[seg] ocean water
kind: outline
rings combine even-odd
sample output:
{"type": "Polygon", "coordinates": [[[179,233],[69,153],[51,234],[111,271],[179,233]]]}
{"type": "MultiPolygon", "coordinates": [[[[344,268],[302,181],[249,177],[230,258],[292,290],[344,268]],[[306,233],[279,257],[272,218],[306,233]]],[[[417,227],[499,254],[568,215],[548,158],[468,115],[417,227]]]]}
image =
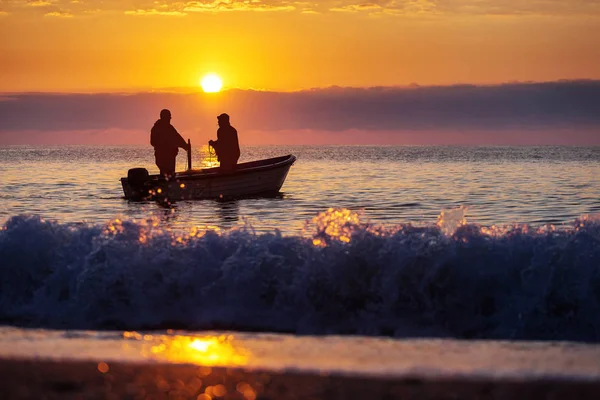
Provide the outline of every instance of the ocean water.
{"type": "MultiPolygon", "coordinates": [[[[295,147],[272,146],[243,148],[241,162],[292,153],[298,157],[282,189],[282,198],[259,200],[253,199],[231,202],[197,201],[180,202],[167,209],[155,203],[132,203],[124,200],[119,180],[131,167],[146,167],[152,173],[158,173],[150,146],[99,147],[31,147],[15,146],[0,148],[0,202],[0,222],[18,214],[34,214],[66,223],[76,222],[103,223],[118,217],[144,219],[154,216],[171,229],[207,226],[225,229],[250,223],[256,232],[272,232],[275,228],[286,234],[300,234],[307,220],[332,207],[364,212],[364,220],[389,225],[407,222],[433,224],[442,210],[466,206],[468,222],[486,225],[523,223],[532,225],[551,224],[568,224],[582,215],[600,213],[600,147],[369,147],[365,146],[295,147]]],[[[211,159],[205,146],[193,150],[193,168],[210,165],[211,159]]],[[[177,170],[185,170],[186,157],[179,154],[177,170]]]]}
{"type": "MultiPolygon", "coordinates": [[[[114,329],[219,329],[288,332],[300,334],[355,334],[403,337],[436,337],[600,341],[600,218],[600,148],[556,147],[373,147],[360,146],[243,148],[242,162],[292,153],[298,157],[278,198],[240,200],[231,202],[201,201],[178,202],[168,207],[152,202],[134,203],[123,199],[119,179],[129,168],[143,166],[155,173],[152,150],[147,147],[14,147],[0,148],[0,222],[0,320],[7,324],[53,328],[114,329]]],[[[194,150],[194,166],[208,165],[212,162],[204,147],[194,150]]],[[[179,156],[178,170],[184,169],[184,155],[179,156]]]]}

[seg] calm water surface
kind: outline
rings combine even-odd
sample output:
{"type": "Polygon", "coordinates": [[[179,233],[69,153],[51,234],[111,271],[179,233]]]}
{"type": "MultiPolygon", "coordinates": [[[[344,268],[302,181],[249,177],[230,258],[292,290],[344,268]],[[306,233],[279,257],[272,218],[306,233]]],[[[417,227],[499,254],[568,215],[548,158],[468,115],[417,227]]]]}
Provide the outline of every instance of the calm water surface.
{"type": "MultiPolygon", "coordinates": [[[[258,232],[277,230],[291,234],[300,233],[308,220],[331,207],[342,207],[363,212],[365,220],[388,225],[408,222],[434,223],[441,210],[462,206],[468,206],[467,221],[486,225],[521,223],[536,225],[569,223],[581,215],[600,212],[600,147],[455,147],[279,146],[242,148],[242,162],[292,153],[298,157],[282,189],[283,196],[273,199],[249,199],[229,202],[205,201],[181,201],[166,209],[154,202],[136,203],[124,200],[119,180],[131,167],[147,167],[151,173],[157,173],[150,146],[100,147],[96,146],[44,147],[0,147],[0,222],[19,214],[36,214],[63,222],[103,223],[118,217],[144,219],[153,216],[172,229],[186,229],[192,226],[213,226],[225,229],[248,223],[258,232]]],[[[194,149],[194,167],[207,166],[211,161],[205,147],[194,149]]],[[[184,153],[178,156],[178,170],[186,169],[184,153]]]]}

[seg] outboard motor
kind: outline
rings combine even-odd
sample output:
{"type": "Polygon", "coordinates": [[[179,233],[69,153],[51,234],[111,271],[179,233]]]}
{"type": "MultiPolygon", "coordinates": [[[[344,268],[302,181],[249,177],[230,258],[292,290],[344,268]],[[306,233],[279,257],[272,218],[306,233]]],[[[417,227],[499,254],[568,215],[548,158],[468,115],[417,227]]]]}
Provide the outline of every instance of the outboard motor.
{"type": "Polygon", "coordinates": [[[150,180],[149,174],[147,169],[143,168],[133,168],[128,170],[127,179],[130,188],[132,192],[130,197],[134,199],[142,199],[148,196],[147,184],[150,180]]]}

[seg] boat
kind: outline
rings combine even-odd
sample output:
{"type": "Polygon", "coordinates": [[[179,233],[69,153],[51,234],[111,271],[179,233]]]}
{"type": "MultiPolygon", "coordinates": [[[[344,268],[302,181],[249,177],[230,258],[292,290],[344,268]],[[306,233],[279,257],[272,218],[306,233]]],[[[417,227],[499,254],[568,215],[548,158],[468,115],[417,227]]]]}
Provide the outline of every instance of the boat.
{"type": "Polygon", "coordinates": [[[160,175],[150,175],[145,168],[133,168],[128,171],[128,176],[120,179],[126,200],[145,200],[166,199],[170,201],[200,199],[231,199],[268,196],[278,195],[290,169],[296,160],[295,156],[291,154],[283,156],[238,164],[234,170],[223,170],[219,167],[196,170],[191,169],[191,161],[190,152],[188,152],[188,170],[176,173],[174,177],[167,179],[160,175]]]}

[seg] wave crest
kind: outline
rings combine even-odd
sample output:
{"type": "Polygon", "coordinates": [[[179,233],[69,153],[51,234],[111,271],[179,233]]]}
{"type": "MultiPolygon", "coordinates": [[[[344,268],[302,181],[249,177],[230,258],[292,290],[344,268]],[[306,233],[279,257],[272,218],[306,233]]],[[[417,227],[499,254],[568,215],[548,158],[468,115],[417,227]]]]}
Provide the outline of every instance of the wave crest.
{"type": "Polygon", "coordinates": [[[511,339],[552,339],[600,341],[600,219],[584,216],[566,227],[516,225],[505,227],[485,227],[467,223],[459,211],[443,214],[436,225],[375,226],[363,221],[365,216],[343,209],[331,209],[315,217],[306,227],[304,236],[283,236],[279,231],[256,235],[250,226],[225,232],[208,229],[193,228],[181,235],[163,228],[155,221],[114,220],[105,225],[66,225],[32,216],[14,216],[0,229],[0,319],[13,324],[59,328],[104,329],[137,329],[164,328],[257,330],[316,334],[350,334],[511,339]]]}

